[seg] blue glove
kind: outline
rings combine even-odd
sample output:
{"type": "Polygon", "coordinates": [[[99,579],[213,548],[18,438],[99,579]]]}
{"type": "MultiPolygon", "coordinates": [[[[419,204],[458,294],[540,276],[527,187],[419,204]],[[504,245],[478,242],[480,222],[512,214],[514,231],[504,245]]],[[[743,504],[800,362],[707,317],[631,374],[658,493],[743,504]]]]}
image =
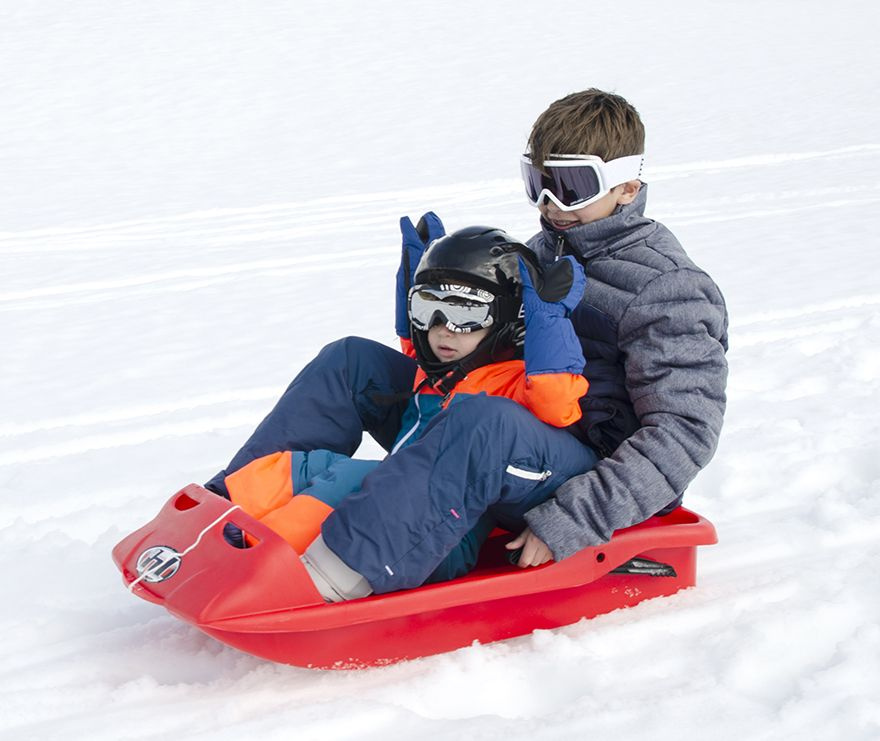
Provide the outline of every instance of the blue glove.
{"type": "Polygon", "coordinates": [[[569,317],[582,298],[586,284],[584,268],[572,256],[566,256],[550,266],[541,273],[520,259],[520,272],[523,284],[523,311],[526,330],[524,355],[527,375],[547,373],[566,373],[579,374],[583,372],[585,361],[580,343],[569,317]]]}
{"type": "Polygon", "coordinates": [[[408,292],[414,281],[415,270],[428,244],[434,240],[445,235],[445,230],[441,221],[434,212],[427,212],[420,219],[417,226],[413,226],[409,217],[405,216],[400,219],[400,228],[402,236],[402,246],[401,263],[396,276],[396,295],[395,328],[398,337],[410,338],[410,329],[407,308],[408,292]]]}

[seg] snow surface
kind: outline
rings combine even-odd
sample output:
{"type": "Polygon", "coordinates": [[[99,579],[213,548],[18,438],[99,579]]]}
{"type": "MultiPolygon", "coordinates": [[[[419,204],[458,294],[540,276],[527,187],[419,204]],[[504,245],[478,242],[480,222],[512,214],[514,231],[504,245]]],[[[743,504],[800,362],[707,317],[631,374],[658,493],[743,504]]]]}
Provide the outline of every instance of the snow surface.
{"type": "Polygon", "coordinates": [[[880,739],[880,421],[880,301],[876,228],[879,187],[877,4],[866,2],[631,2],[622,4],[481,2],[167,2],[47,0],[0,4],[0,334],[2,338],[0,447],[0,738],[7,739],[686,739],[880,739]],[[717,459],[691,486],[685,501],[718,525],[720,544],[701,550],[697,588],[569,627],[375,670],[319,672],[271,664],[227,648],[126,592],[109,555],[115,542],[151,517],[172,492],[221,468],[293,375],[328,340],[354,333],[392,343],[393,278],[398,252],[397,218],[434,208],[451,228],[489,222],[524,238],[535,232],[536,214],[522,198],[516,160],[533,119],[552,99],[592,85],[617,91],[634,101],[648,125],[649,214],[667,223],[724,289],[732,315],[730,405],[717,459]]]}

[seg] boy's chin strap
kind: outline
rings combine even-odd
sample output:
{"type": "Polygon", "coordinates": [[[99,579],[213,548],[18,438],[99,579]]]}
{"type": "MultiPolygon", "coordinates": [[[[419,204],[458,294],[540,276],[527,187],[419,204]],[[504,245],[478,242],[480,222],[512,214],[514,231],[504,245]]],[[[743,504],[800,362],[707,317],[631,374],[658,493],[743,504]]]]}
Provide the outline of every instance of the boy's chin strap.
{"type": "Polygon", "coordinates": [[[449,395],[453,391],[455,386],[468,375],[469,371],[464,368],[465,363],[463,362],[457,364],[450,370],[437,380],[432,382],[431,378],[425,379],[433,388],[441,393],[444,397],[449,395]]]}

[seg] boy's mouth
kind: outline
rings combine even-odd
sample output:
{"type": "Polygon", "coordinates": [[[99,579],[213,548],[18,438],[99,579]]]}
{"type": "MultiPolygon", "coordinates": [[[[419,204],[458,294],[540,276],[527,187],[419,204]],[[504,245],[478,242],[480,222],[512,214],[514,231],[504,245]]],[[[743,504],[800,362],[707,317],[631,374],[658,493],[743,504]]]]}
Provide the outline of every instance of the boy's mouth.
{"type": "Polygon", "coordinates": [[[562,220],[555,218],[549,218],[551,225],[556,229],[561,230],[565,230],[572,227],[580,223],[575,219],[566,220],[562,220]]]}
{"type": "Polygon", "coordinates": [[[456,349],[445,345],[439,345],[437,349],[437,354],[445,356],[454,355],[457,351],[456,349]]]}

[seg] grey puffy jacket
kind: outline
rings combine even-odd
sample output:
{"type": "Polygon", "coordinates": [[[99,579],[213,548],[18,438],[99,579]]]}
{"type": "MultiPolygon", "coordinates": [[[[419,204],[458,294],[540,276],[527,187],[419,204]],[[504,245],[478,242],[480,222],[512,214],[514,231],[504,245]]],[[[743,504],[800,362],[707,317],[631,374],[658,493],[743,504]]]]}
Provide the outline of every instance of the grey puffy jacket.
{"type": "Polygon", "coordinates": [[[555,497],[525,514],[532,531],[548,545],[557,561],[585,547],[606,542],[617,529],[633,525],[680,501],[684,489],[713,456],[718,442],[726,401],[727,312],[721,292],[709,276],[692,262],[668,228],[644,216],[647,186],[643,186],[636,200],[605,219],[558,232],[542,220],[543,231],[528,241],[543,262],[552,262],[560,253],[573,255],[586,267],[587,283],[584,300],[571,317],[588,361],[584,372],[591,389],[581,402],[585,417],[571,431],[605,456],[593,470],[570,480],[556,491],[555,497]]]}

